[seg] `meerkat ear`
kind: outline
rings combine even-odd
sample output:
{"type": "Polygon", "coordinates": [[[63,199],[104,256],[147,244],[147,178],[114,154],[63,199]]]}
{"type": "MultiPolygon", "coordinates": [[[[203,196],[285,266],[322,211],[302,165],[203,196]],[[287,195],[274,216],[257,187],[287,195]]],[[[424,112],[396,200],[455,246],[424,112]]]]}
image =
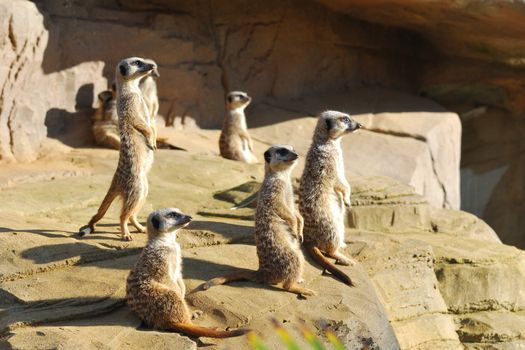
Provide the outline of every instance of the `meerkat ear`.
{"type": "Polygon", "coordinates": [[[326,124],[327,130],[331,130],[333,127],[333,120],[329,118],[325,120],[326,124]]]}
{"type": "Polygon", "coordinates": [[[122,65],[119,65],[119,70],[121,75],[123,76],[127,76],[128,74],[128,66],[124,64],[120,64],[122,65]]]}
{"type": "Polygon", "coordinates": [[[232,103],[233,101],[234,96],[232,95],[228,95],[227,99],[229,103],[232,103]]]}
{"type": "Polygon", "coordinates": [[[264,158],[267,163],[270,163],[271,159],[271,155],[270,151],[266,151],[265,153],[264,151],[264,158]]]}
{"type": "Polygon", "coordinates": [[[153,226],[156,230],[158,230],[160,226],[160,221],[157,215],[156,215],[151,218],[151,222],[153,226]]]}

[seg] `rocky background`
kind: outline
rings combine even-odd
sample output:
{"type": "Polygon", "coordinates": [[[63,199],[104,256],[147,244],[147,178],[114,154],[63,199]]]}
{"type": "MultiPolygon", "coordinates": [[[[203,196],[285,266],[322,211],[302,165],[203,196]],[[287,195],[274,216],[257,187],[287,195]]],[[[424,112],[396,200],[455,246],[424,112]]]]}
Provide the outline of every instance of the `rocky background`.
{"type": "MultiPolygon", "coordinates": [[[[168,125],[198,125],[205,128],[217,128],[221,125],[224,92],[234,89],[249,91],[256,104],[339,95],[340,107],[352,113],[374,114],[385,112],[443,112],[438,105],[419,105],[409,100],[391,99],[390,103],[373,103],[389,98],[377,92],[357,108],[362,99],[351,98],[364,87],[381,87],[428,97],[460,115],[463,132],[461,154],[446,152],[448,159],[438,159],[435,152],[447,137],[432,146],[426,138],[406,131],[415,122],[398,115],[395,120],[396,129],[376,129],[379,133],[397,137],[394,153],[399,154],[407,137],[433,150],[407,166],[407,155],[395,156],[394,166],[374,154],[369,157],[380,165],[363,173],[392,176],[387,169],[395,169],[395,178],[412,185],[435,205],[452,208],[462,208],[484,218],[507,243],[525,247],[525,217],[514,213],[525,211],[524,135],[522,90],[525,10],[522,2],[464,0],[455,2],[390,0],[381,1],[335,0],[303,1],[197,1],[37,0],[0,0],[0,53],[4,63],[0,70],[0,160],[32,161],[39,157],[41,146],[46,137],[58,138],[72,146],[90,145],[92,141],[87,131],[97,94],[112,82],[114,65],[123,57],[134,55],[152,57],[158,62],[163,77],[159,80],[160,110],[168,125]],[[461,188],[456,170],[444,172],[437,163],[449,164],[454,170],[461,158],[461,188]],[[418,174],[409,168],[425,169],[418,174]]],[[[460,126],[457,122],[448,138],[456,151],[460,146],[460,126]]],[[[276,121],[251,114],[250,125],[257,126],[276,121]]],[[[311,114],[333,105],[324,99],[322,104],[312,104],[311,114]]]]}

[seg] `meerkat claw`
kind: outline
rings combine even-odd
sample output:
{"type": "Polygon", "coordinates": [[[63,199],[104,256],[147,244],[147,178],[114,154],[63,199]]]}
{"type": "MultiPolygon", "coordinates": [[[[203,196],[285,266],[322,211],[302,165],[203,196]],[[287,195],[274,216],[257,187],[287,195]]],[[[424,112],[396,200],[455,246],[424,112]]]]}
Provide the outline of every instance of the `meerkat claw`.
{"type": "Polygon", "coordinates": [[[92,227],[88,225],[84,225],[86,226],[82,226],[79,230],[78,235],[81,237],[85,236],[86,234],[90,234],[94,231],[92,227]]]}

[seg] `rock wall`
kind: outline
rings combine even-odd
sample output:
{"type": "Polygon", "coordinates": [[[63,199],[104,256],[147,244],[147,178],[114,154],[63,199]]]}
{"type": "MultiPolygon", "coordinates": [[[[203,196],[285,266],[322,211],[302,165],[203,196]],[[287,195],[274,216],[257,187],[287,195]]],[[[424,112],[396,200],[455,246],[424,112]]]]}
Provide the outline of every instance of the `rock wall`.
{"type": "Polygon", "coordinates": [[[33,160],[38,156],[38,147],[47,132],[60,137],[69,126],[69,119],[84,117],[90,112],[97,93],[113,80],[115,64],[122,58],[133,55],[152,57],[158,62],[162,76],[159,82],[161,114],[171,121],[176,118],[190,116],[202,127],[217,127],[221,125],[224,92],[233,89],[247,90],[258,101],[266,97],[289,98],[344,90],[350,86],[365,84],[408,88],[414,75],[407,60],[411,53],[399,50],[416,40],[413,36],[401,30],[393,30],[354,21],[315,2],[273,1],[256,4],[244,1],[174,1],[133,1],[99,0],[58,2],[44,0],[36,1],[37,8],[29,1],[17,0],[13,2],[2,0],[3,45],[1,51],[10,61],[23,60],[29,62],[18,75],[14,69],[8,69],[9,77],[0,76],[0,84],[9,83],[2,93],[3,98],[0,104],[2,132],[6,135],[16,133],[20,126],[31,120],[31,128],[23,128],[27,140],[15,135],[2,137],[1,159],[33,160]],[[12,106],[13,97],[23,95],[29,98],[18,113],[12,106]],[[43,122],[49,109],[54,125],[46,127],[43,122]],[[19,47],[8,44],[13,35],[19,47]]]}
{"type": "Polygon", "coordinates": [[[468,0],[442,1],[383,0],[379,2],[359,0],[318,0],[333,10],[370,23],[398,28],[403,28],[419,35],[420,39],[428,45],[418,47],[421,57],[417,89],[423,94],[430,97],[461,116],[463,127],[462,170],[462,208],[482,217],[496,230],[504,242],[525,248],[525,216],[515,214],[525,212],[525,118],[524,58],[525,54],[525,6],[523,2],[493,0],[489,1],[468,0]]]}

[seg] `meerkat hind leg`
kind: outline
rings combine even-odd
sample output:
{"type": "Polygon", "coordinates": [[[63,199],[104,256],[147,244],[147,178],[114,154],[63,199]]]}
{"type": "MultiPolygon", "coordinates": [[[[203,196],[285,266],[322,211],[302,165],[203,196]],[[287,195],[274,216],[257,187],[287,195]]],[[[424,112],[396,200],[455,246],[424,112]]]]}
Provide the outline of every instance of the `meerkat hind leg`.
{"type": "Polygon", "coordinates": [[[113,201],[119,194],[118,192],[110,188],[107,193],[102,202],[97,212],[91,219],[88,224],[84,226],[79,229],[79,235],[82,236],[93,233],[95,230],[95,224],[102,219],[105,214],[111,205],[113,201]]]}
{"type": "Polygon", "coordinates": [[[314,296],[317,294],[314,291],[306,288],[301,287],[297,285],[297,282],[290,282],[288,281],[283,284],[283,289],[292,293],[298,294],[300,296],[304,298],[308,297],[309,296],[314,296]]]}
{"type": "Polygon", "coordinates": [[[147,232],[146,231],[145,227],[141,224],[140,223],[137,218],[135,214],[130,217],[130,220],[132,224],[139,232],[143,233],[147,232]]]}
{"type": "Polygon", "coordinates": [[[122,214],[120,219],[121,235],[122,239],[126,241],[131,241],[132,239],[132,237],[129,231],[128,227],[128,223],[130,218],[129,214],[125,213],[127,214],[122,214]]]}

